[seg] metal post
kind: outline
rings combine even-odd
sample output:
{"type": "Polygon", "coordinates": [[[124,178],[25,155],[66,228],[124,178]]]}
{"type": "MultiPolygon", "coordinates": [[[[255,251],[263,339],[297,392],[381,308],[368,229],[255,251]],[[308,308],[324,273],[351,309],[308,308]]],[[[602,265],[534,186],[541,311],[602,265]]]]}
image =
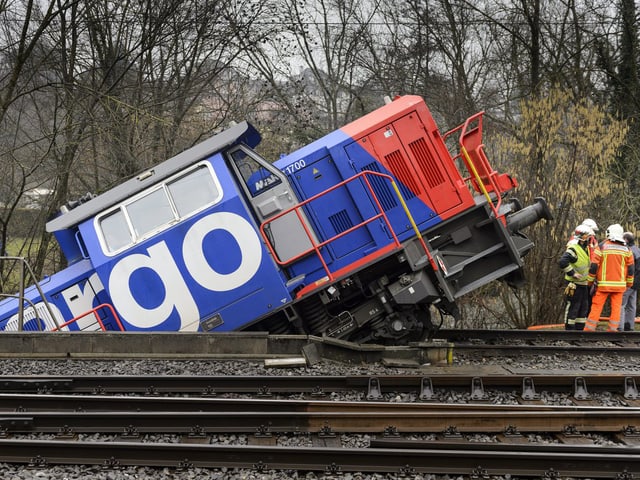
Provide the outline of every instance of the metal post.
{"type": "Polygon", "coordinates": [[[18,323],[18,331],[23,331],[24,323],[24,295],[25,283],[24,274],[25,268],[24,270],[25,261],[23,257],[20,262],[20,279],[19,300],[18,323]]]}

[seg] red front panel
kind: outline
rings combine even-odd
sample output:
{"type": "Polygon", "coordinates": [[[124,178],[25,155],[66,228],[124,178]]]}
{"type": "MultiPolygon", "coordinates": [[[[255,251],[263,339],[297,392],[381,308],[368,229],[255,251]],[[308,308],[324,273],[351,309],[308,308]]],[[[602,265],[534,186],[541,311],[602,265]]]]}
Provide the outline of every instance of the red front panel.
{"type": "Polygon", "coordinates": [[[412,113],[398,119],[391,124],[371,134],[369,140],[373,146],[381,162],[408,188],[439,215],[461,205],[464,197],[471,201],[468,189],[459,189],[458,186],[464,184],[447,151],[445,157],[436,149],[424,126],[416,114],[412,113]]]}
{"type": "Polygon", "coordinates": [[[441,218],[445,219],[475,205],[473,196],[445,145],[441,135],[424,101],[418,97],[408,96],[399,98],[382,108],[342,128],[357,140],[361,147],[365,148],[374,156],[414,195],[419,198],[441,218]]]}

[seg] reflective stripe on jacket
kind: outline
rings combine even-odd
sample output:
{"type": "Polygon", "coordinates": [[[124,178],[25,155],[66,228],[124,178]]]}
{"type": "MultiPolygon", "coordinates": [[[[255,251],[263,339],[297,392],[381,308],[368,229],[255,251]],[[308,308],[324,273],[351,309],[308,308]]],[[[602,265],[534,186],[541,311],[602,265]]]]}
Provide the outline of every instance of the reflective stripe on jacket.
{"type": "Polygon", "coordinates": [[[598,289],[602,291],[609,292],[623,291],[633,284],[634,264],[633,256],[629,248],[625,245],[607,240],[601,246],[599,250],[594,252],[594,260],[591,264],[589,272],[589,281],[590,283],[597,279],[598,289]]]}

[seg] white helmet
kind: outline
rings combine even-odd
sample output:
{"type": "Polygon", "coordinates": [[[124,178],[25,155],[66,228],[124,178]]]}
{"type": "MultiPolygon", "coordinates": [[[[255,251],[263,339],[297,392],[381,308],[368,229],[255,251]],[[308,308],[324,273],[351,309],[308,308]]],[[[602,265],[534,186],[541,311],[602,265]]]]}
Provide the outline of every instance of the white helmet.
{"type": "Polygon", "coordinates": [[[580,224],[582,225],[577,226],[574,232],[574,238],[582,240],[586,240],[589,236],[595,235],[593,229],[589,226],[585,224],[580,224]]]}
{"type": "Polygon", "coordinates": [[[596,223],[593,219],[589,218],[587,218],[581,223],[584,225],[586,225],[591,228],[594,232],[598,232],[599,231],[598,227],[596,223]]]}
{"type": "Polygon", "coordinates": [[[608,240],[615,241],[625,243],[624,236],[624,230],[620,224],[613,224],[608,227],[606,231],[606,236],[608,240]]]}

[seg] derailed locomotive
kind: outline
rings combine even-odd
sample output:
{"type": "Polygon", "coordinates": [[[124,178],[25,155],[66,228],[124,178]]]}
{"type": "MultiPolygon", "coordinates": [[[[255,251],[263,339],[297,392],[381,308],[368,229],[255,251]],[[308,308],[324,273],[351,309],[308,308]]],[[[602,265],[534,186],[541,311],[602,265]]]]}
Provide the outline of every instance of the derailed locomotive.
{"type": "Polygon", "coordinates": [[[542,197],[523,209],[518,200],[509,196],[518,183],[509,175],[495,171],[487,160],[482,143],[482,112],[469,118],[462,126],[442,135],[422,98],[403,95],[338,130],[270,164],[254,151],[261,135],[247,122],[239,123],[98,196],[62,209],[45,227],[54,234],[69,266],[0,304],[0,330],[232,331],[246,330],[323,335],[357,342],[398,343],[422,339],[430,327],[430,306],[454,315],[456,299],[496,279],[516,283],[522,280],[523,257],[534,245],[520,230],[552,215],[542,197]],[[445,142],[448,137],[457,139],[459,152],[451,154],[445,142]]]}

